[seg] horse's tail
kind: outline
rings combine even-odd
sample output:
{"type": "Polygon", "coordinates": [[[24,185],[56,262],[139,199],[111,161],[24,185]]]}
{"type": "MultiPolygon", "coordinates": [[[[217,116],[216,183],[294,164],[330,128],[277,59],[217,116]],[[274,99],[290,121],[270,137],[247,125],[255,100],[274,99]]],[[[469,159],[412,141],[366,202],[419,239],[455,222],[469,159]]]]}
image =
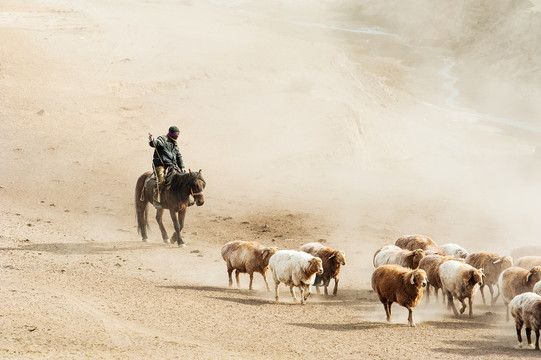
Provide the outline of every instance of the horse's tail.
{"type": "Polygon", "coordinates": [[[137,181],[135,189],[135,205],[137,224],[139,234],[146,234],[149,228],[148,219],[148,213],[147,209],[148,205],[148,202],[145,197],[144,191],[144,184],[146,179],[150,172],[147,172],[140,176],[137,181]]]}

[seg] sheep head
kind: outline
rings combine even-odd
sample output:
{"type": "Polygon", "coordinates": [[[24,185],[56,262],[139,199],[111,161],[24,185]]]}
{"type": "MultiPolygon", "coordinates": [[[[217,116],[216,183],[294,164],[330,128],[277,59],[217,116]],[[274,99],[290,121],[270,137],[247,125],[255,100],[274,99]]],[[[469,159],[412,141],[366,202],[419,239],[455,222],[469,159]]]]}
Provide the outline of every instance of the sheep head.
{"type": "Polygon", "coordinates": [[[502,271],[508,268],[513,266],[513,259],[509,256],[503,256],[493,262],[493,264],[501,264],[499,265],[502,270],[502,271]]]}
{"type": "Polygon", "coordinates": [[[409,274],[411,274],[410,278],[410,282],[411,284],[416,286],[417,287],[426,287],[428,283],[427,278],[426,272],[425,271],[421,269],[416,269],[418,270],[414,270],[409,274]]]}
{"type": "Polygon", "coordinates": [[[278,250],[276,247],[267,247],[262,249],[262,258],[265,259],[270,259],[271,256],[275,254],[278,250]]]}
{"type": "Polygon", "coordinates": [[[529,284],[531,282],[535,284],[536,283],[540,280],[541,280],[541,266],[535,266],[531,268],[527,276],[526,280],[529,284]]]}
{"type": "Polygon", "coordinates": [[[408,255],[412,257],[412,262],[413,268],[418,268],[419,264],[419,263],[425,256],[425,252],[421,249],[417,249],[412,251],[408,255]]]}
{"type": "Polygon", "coordinates": [[[472,268],[464,273],[464,282],[469,284],[473,286],[476,284],[482,285],[484,280],[485,275],[483,273],[482,269],[478,269],[472,268]]]}
{"type": "Polygon", "coordinates": [[[345,254],[343,251],[339,250],[335,250],[329,258],[330,259],[335,258],[336,263],[341,265],[345,265],[346,263],[345,254]]]}
{"type": "Polygon", "coordinates": [[[313,257],[315,258],[310,259],[308,269],[310,273],[316,273],[319,275],[323,274],[322,260],[318,257],[313,257]]]}

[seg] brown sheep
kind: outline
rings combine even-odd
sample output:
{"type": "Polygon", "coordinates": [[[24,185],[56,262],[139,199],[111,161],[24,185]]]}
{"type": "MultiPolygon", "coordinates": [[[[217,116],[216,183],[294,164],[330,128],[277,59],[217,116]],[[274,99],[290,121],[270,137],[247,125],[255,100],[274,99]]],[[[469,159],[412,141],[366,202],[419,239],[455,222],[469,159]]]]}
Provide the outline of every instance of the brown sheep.
{"type": "Polygon", "coordinates": [[[395,264],[414,269],[418,268],[419,264],[421,260],[425,255],[424,251],[420,249],[413,250],[411,251],[402,249],[394,245],[386,245],[376,251],[374,255],[373,260],[374,267],[376,267],[387,264],[395,264]]]}
{"type": "Polygon", "coordinates": [[[447,295],[448,303],[448,309],[451,308],[456,316],[458,316],[458,312],[454,304],[453,298],[455,298],[463,305],[459,312],[462,314],[466,308],[465,299],[468,299],[469,303],[469,316],[473,318],[473,296],[479,286],[483,283],[484,275],[481,269],[477,269],[472,266],[456,260],[451,260],[445,261],[440,265],[439,273],[443,292],[447,295]]]}
{"type": "Polygon", "coordinates": [[[522,349],[522,340],[521,331],[523,326],[525,326],[527,339],[529,348],[533,348],[531,336],[531,331],[534,330],[536,335],[535,349],[539,349],[539,343],[541,324],[541,296],[530,292],[527,292],[516,296],[510,301],[509,306],[511,313],[514,318],[518,341],[518,347],[522,349]]]}
{"type": "Polygon", "coordinates": [[[523,256],[525,257],[518,258],[514,266],[520,267],[526,269],[530,269],[535,266],[541,266],[541,256],[523,256]]]}
{"type": "Polygon", "coordinates": [[[517,267],[511,267],[503,271],[500,276],[498,282],[502,292],[502,296],[504,303],[506,306],[506,320],[509,321],[509,302],[517,295],[527,292],[532,292],[535,284],[541,280],[541,266],[535,266],[528,270],[517,267]]]}
{"type": "Polygon", "coordinates": [[[392,264],[379,266],[372,275],[371,284],[379,299],[383,305],[387,316],[387,321],[391,321],[391,306],[395,302],[409,310],[408,322],[408,326],[415,326],[412,313],[412,309],[419,304],[422,298],[424,288],[427,284],[426,271],[419,269],[414,270],[397,265],[392,264]]]}
{"type": "Polygon", "coordinates": [[[264,246],[258,242],[254,241],[250,242],[242,241],[231,241],[223,246],[221,253],[222,257],[226,263],[229,280],[229,286],[231,287],[233,283],[232,278],[232,273],[234,269],[237,286],[239,287],[239,273],[248,273],[250,276],[249,290],[253,290],[253,272],[260,272],[266,284],[267,291],[270,291],[266,275],[270,257],[277,252],[277,249],[264,246]]]}
{"type": "Polygon", "coordinates": [[[333,295],[337,295],[337,291],[341,266],[346,266],[346,261],[344,252],[340,250],[335,250],[324,246],[319,243],[313,242],[301,246],[300,250],[310,254],[321,259],[323,268],[323,274],[321,275],[316,274],[314,285],[316,288],[318,295],[320,292],[319,288],[323,283],[325,295],[328,295],[328,287],[331,279],[335,280],[333,295]]]}
{"type": "MultiPolygon", "coordinates": [[[[436,297],[436,301],[438,301],[438,291],[442,286],[440,277],[439,272],[439,267],[442,263],[446,261],[452,260],[455,258],[452,256],[443,256],[436,254],[430,254],[420,260],[419,264],[419,268],[425,270],[426,274],[427,274],[428,284],[426,291],[426,303],[428,304],[430,301],[430,286],[434,287],[434,292],[436,297]]],[[[445,302],[445,296],[442,296],[442,298],[445,302]]]]}
{"type": "Polygon", "coordinates": [[[483,269],[483,273],[486,275],[483,283],[480,288],[481,296],[482,294],[483,304],[487,305],[484,294],[484,286],[488,286],[491,296],[491,305],[494,305],[500,295],[501,290],[498,284],[498,277],[500,276],[501,272],[510,267],[513,266],[513,259],[509,256],[501,256],[495,253],[481,252],[475,252],[468,255],[465,260],[466,263],[478,269],[483,269]],[[495,298],[493,288],[494,284],[498,289],[498,294],[495,298]]]}
{"type": "Polygon", "coordinates": [[[438,246],[430,237],[421,235],[405,235],[400,237],[396,240],[395,245],[403,249],[412,250],[420,249],[424,250],[426,254],[434,254],[445,255],[438,246]]]}

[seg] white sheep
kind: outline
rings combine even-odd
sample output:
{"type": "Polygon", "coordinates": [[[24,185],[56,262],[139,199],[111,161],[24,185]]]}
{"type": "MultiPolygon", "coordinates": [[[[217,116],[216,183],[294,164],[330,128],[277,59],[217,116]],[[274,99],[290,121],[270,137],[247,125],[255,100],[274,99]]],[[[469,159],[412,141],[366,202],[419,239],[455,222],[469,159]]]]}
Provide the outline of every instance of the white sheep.
{"type": "Polygon", "coordinates": [[[541,296],[531,292],[526,292],[516,296],[510,301],[509,306],[512,315],[515,320],[515,324],[518,341],[518,347],[522,349],[522,339],[521,332],[523,325],[526,329],[526,334],[529,348],[533,348],[531,336],[531,331],[534,330],[536,337],[535,349],[539,349],[539,342],[541,323],[541,296]]]}
{"type": "Polygon", "coordinates": [[[484,275],[482,270],[456,260],[444,261],[440,266],[439,271],[443,293],[447,295],[448,303],[447,307],[452,309],[455,315],[458,316],[458,312],[454,304],[453,298],[455,298],[462,303],[462,307],[460,313],[464,313],[466,307],[465,300],[467,298],[469,302],[469,316],[473,318],[473,297],[479,286],[483,283],[484,275]]]}
{"type": "Polygon", "coordinates": [[[295,294],[294,287],[299,287],[301,295],[301,304],[304,304],[311,293],[311,286],[314,283],[316,274],[323,275],[323,268],[321,259],[305,252],[292,250],[279,250],[269,259],[269,266],[273,274],[275,285],[276,302],[279,302],[278,287],[281,282],[290,287],[290,291],[294,301],[299,302],[295,294]],[[306,297],[303,293],[307,291],[306,297]]]}
{"type": "Polygon", "coordinates": [[[239,286],[239,273],[248,273],[250,276],[249,290],[253,290],[253,272],[260,272],[266,284],[267,291],[270,291],[266,275],[270,258],[277,250],[276,248],[266,247],[256,241],[248,242],[238,240],[240,241],[231,241],[223,246],[221,252],[222,257],[226,263],[229,280],[229,286],[232,287],[232,273],[235,269],[235,274],[237,286],[239,286]]]}
{"type": "Polygon", "coordinates": [[[500,276],[498,282],[502,292],[502,296],[504,303],[506,306],[506,320],[509,320],[509,302],[517,295],[527,292],[532,292],[535,284],[541,280],[541,266],[533,266],[530,270],[517,267],[511,267],[503,271],[500,276]]]}
{"type": "Polygon", "coordinates": [[[414,269],[418,268],[420,260],[426,255],[424,251],[420,249],[412,250],[406,250],[394,245],[388,245],[381,248],[375,252],[373,259],[373,263],[374,267],[378,267],[382,265],[389,264],[395,264],[414,269]]]}
{"type": "Polygon", "coordinates": [[[441,251],[446,255],[449,255],[454,257],[458,259],[465,259],[468,255],[469,254],[467,250],[460,246],[456,244],[452,243],[448,243],[440,246],[441,251]]]}

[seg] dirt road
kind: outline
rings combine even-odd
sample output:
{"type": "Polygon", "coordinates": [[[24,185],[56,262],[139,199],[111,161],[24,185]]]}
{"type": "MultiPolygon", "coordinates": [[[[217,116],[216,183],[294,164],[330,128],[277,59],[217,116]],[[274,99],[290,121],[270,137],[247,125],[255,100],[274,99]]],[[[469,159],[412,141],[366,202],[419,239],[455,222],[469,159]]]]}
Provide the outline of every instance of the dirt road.
{"type": "MultiPolygon", "coordinates": [[[[404,234],[421,232],[441,243],[457,242],[471,251],[485,250],[506,253],[516,246],[537,241],[539,178],[537,135],[491,124],[468,111],[445,105],[451,95],[457,105],[461,97],[449,89],[449,73],[443,73],[448,49],[403,40],[416,32],[352,31],[354,16],[383,24],[381,6],[366,0],[364,10],[320,2],[293,4],[285,2],[256,3],[143,1],[7,1],[0,4],[0,151],[0,359],[282,359],[327,358],[354,359],[508,359],[538,357],[538,352],[513,349],[517,339],[512,323],[505,322],[504,305],[486,306],[476,297],[473,318],[453,316],[441,303],[421,304],[414,310],[415,328],[407,327],[407,311],[395,304],[391,324],[370,288],[373,252],[404,234]],[[253,240],[291,250],[313,240],[346,251],[347,263],[342,271],[338,296],[313,295],[304,307],[293,303],[286,288],[282,287],[279,305],[256,273],[254,291],[248,291],[248,276],[241,276],[241,288],[229,288],[220,248],[230,240],[253,240]],[[205,206],[189,208],[183,235],[188,247],[163,244],[152,213],[150,241],[144,244],[137,232],[133,199],[136,178],[150,168],[152,152],[147,143],[148,132],[161,136],[173,123],[181,128],[180,147],[187,166],[206,173],[205,206]]],[[[464,93],[460,75],[455,74],[455,90],[464,93]]]]}

